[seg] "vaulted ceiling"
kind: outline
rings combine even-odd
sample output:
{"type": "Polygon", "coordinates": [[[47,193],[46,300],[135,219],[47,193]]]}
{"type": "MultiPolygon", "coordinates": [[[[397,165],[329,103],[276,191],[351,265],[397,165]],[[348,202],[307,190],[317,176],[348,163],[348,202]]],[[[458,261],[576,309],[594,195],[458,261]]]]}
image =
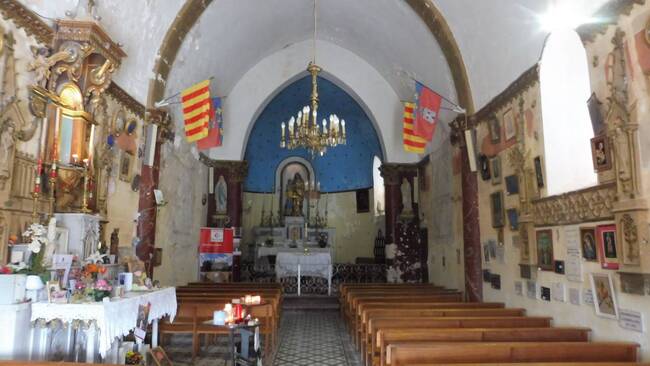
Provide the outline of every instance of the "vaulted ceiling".
{"type": "MultiPolygon", "coordinates": [[[[425,24],[405,0],[320,0],[319,5],[318,39],[335,44],[356,54],[375,68],[387,81],[401,98],[408,99],[412,93],[411,77],[416,77],[456,100],[455,92],[449,68],[438,43],[425,24]]],[[[312,34],[312,0],[213,0],[192,29],[175,61],[174,67],[187,66],[197,74],[215,77],[222,94],[228,94],[244,73],[267,56],[293,44],[310,39],[312,34]]],[[[433,0],[435,5],[445,18],[459,47],[468,75],[475,105],[478,109],[539,59],[546,34],[540,28],[537,18],[547,10],[550,0],[433,0]]],[[[128,56],[116,78],[118,83],[141,102],[145,102],[150,79],[155,77],[152,71],[162,40],[185,0],[163,0],[115,1],[97,0],[101,23],[115,40],[123,44],[128,56]]],[[[21,0],[40,15],[50,19],[66,17],[65,12],[76,9],[79,0],[21,0]]],[[[582,8],[594,11],[607,0],[569,0],[583,3],[582,8]]]]}

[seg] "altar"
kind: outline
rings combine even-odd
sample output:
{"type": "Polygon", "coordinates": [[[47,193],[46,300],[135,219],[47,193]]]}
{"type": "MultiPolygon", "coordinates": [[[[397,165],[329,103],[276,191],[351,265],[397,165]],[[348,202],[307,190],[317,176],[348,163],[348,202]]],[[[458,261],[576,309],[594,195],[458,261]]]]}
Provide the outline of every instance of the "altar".
{"type": "Polygon", "coordinates": [[[331,295],[332,260],[330,253],[325,251],[319,252],[312,252],[309,250],[304,250],[301,252],[281,252],[277,255],[275,268],[277,281],[285,277],[297,277],[297,288],[298,296],[301,296],[301,281],[303,276],[321,277],[327,279],[328,283],[328,295],[331,295]]]}

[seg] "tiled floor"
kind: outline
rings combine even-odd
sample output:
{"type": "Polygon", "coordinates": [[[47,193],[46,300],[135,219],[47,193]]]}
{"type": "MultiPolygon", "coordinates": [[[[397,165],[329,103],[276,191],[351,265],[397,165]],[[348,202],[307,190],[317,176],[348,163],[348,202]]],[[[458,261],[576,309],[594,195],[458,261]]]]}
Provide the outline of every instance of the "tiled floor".
{"type": "Polygon", "coordinates": [[[315,310],[299,310],[295,311],[285,311],[283,317],[280,330],[281,338],[279,349],[275,358],[274,366],[305,366],[309,365],[354,366],[360,365],[357,354],[352,351],[350,340],[342,322],[338,311],[325,310],[321,311],[315,310]]]}
{"type": "MultiPolygon", "coordinates": [[[[273,366],[360,366],[358,353],[354,352],[347,332],[337,310],[284,310],[280,330],[280,343],[273,362],[273,366]]],[[[182,335],[174,335],[165,348],[175,365],[195,365],[199,366],[228,365],[223,361],[227,349],[226,345],[227,339],[222,337],[216,344],[204,347],[200,356],[192,364],[191,353],[191,337],[182,335]]]]}

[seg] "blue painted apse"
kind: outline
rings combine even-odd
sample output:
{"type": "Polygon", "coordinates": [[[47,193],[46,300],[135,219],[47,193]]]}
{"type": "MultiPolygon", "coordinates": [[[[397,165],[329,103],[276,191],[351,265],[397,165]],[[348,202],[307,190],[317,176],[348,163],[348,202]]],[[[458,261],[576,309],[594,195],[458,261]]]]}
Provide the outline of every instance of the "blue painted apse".
{"type": "Polygon", "coordinates": [[[297,156],[311,161],[317,179],[321,184],[321,192],[339,192],[373,187],[373,158],[377,155],[383,162],[383,156],[380,141],[372,122],[357,102],[341,88],[324,78],[319,78],[319,121],[333,113],[346,121],[347,145],[329,149],[323,157],[311,157],[306,149],[289,150],[280,148],[281,130],[281,123],[297,113],[303,106],[308,104],[308,98],[311,92],[311,76],[307,76],[289,85],[272,99],[255,122],[248,140],[245,157],[249,164],[249,169],[243,190],[250,192],[272,192],[276,170],[279,164],[288,157],[297,156]]]}

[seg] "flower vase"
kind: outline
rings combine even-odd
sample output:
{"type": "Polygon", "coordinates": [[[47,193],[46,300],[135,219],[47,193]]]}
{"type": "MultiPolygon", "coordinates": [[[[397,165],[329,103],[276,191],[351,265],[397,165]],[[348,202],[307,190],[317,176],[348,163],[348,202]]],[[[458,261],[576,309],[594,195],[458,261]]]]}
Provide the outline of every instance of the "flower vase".
{"type": "Polygon", "coordinates": [[[104,297],[110,297],[110,291],[102,290],[94,290],[93,295],[95,301],[102,301],[104,297]]]}

